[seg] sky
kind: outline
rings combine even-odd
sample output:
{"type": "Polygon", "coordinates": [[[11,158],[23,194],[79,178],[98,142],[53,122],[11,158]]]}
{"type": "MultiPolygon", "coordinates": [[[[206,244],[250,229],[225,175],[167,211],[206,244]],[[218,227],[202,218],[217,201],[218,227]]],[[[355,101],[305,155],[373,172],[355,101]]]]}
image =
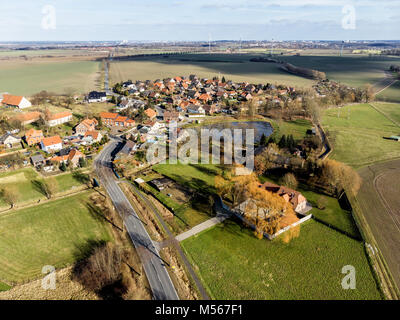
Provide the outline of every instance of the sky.
{"type": "Polygon", "coordinates": [[[57,41],[146,40],[159,41],[250,40],[399,40],[400,28],[400,0],[246,0],[182,0],[51,0],[0,0],[0,42],[15,41],[57,41]]]}

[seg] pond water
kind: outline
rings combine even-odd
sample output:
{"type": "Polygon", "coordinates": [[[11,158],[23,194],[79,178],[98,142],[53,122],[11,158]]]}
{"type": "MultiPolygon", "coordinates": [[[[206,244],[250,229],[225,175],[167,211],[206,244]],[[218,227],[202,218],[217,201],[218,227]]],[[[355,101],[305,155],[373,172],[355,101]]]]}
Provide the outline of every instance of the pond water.
{"type": "Polygon", "coordinates": [[[201,128],[212,129],[222,130],[227,128],[228,129],[243,129],[243,137],[245,137],[245,129],[254,129],[255,142],[257,143],[260,141],[263,134],[268,138],[273,132],[273,128],[269,122],[261,121],[245,121],[241,122],[226,122],[218,123],[207,125],[202,126],[201,128]]]}

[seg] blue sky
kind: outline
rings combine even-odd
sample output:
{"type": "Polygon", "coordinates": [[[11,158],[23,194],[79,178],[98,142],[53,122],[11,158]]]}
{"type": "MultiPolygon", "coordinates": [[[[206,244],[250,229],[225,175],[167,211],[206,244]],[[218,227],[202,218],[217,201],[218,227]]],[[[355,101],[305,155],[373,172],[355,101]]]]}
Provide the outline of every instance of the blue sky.
{"type": "Polygon", "coordinates": [[[167,1],[155,0],[22,0],[0,0],[0,41],[104,40],[208,40],[237,39],[252,40],[301,40],[305,39],[346,40],[366,39],[387,40],[399,40],[400,22],[400,0],[246,0],[214,0],[192,1],[171,0],[167,1]],[[344,5],[354,5],[356,21],[355,29],[343,29],[342,24],[343,15],[342,10],[344,5]],[[55,29],[44,29],[41,22],[45,16],[42,11],[46,5],[54,6],[56,20],[55,29]]]}

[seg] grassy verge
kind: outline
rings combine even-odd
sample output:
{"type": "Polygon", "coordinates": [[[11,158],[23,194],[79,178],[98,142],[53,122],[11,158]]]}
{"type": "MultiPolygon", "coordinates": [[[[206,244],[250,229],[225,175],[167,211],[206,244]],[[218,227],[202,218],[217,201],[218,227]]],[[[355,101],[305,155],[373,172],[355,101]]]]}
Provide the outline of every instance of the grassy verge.
{"type": "Polygon", "coordinates": [[[217,299],[381,299],[381,294],[377,287],[364,252],[363,244],[314,221],[310,221],[301,226],[300,236],[287,244],[277,239],[273,241],[261,240],[256,239],[250,230],[242,228],[237,224],[231,221],[225,223],[208,230],[194,237],[184,240],[182,244],[213,297],[217,299]],[[340,286],[344,275],[340,272],[345,265],[355,266],[357,279],[357,288],[353,290],[345,290],[340,286]]]}

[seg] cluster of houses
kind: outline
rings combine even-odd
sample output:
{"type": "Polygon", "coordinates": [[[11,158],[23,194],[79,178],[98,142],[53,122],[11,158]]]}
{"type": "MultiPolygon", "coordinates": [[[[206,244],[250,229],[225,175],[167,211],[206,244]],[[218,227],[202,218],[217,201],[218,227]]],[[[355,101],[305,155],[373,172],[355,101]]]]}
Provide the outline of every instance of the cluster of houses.
{"type": "Polygon", "coordinates": [[[231,81],[222,81],[216,78],[212,79],[204,79],[198,78],[195,74],[188,77],[178,77],[152,81],[128,81],[120,84],[122,92],[134,97],[132,98],[123,97],[118,106],[118,110],[124,110],[128,108],[137,109],[145,106],[142,100],[147,100],[150,104],[163,109],[176,112],[166,114],[163,120],[168,121],[171,117],[175,120],[181,115],[185,115],[189,118],[201,117],[205,115],[212,115],[216,113],[222,113],[233,114],[239,111],[237,107],[242,102],[250,101],[256,97],[262,97],[261,103],[266,100],[270,100],[277,104],[281,102],[283,96],[293,94],[296,90],[290,87],[278,88],[271,84],[251,84],[246,82],[238,83],[231,81]],[[232,103],[228,105],[225,101],[231,101],[232,103]]]}
{"type": "MultiPolygon", "coordinates": [[[[45,137],[42,130],[37,130],[33,128],[26,131],[23,139],[28,146],[38,146],[43,152],[35,155],[31,157],[31,163],[37,168],[46,168],[47,170],[55,164],[70,163],[74,168],[79,164],[79,159],[85,157],[83,153],[78,150],[78,146],[92,145],[93,143],[100,142],[103,136],[101,132],[95,129],[99,122],[95,119],[83,119],[75,128],[75,135],[62,138],[58,135],[45,137]],[[48,154],[48,157],[45,158],[44,154],[48,154]]],[[[22,139],[12,132],[8,132],[0,137],[0,144],[9,149],[20,147],[22,139]]],[[[72,120],[72,114],[67,111],[53,114],[49,114],[46,118],[49,126],[55,126],[72,120]]],[[[38,120],[43,115],[39,112],[30,112],[19,115],[19,117],[23,124],[28,124],[38,120]]]]}
{"type": "Polygon", "coordinates": [[[26,132],[24,137],[26,142],[29,146],[39,144],[41,149],[42,150],[50,155],[49,159],[45,159],[42,154],[38,154],[31,157],[31,162],[36,168],[43,167],[44,163],[58,164],[65,163],[65,164],[69,163],[75,168],[79,163],[79,159],[85,157],[83,153],[78,150],[78,146],[83,145],[89,145],[100,141],[102,137],[101,132],[96,130],[98,123],[96,119],[83,119],[75,128],[75,135],[61,139],[61,137],[57,135],[49,137],[44,137],[42,131],[40,130],[31,129],[26,132]]]}

